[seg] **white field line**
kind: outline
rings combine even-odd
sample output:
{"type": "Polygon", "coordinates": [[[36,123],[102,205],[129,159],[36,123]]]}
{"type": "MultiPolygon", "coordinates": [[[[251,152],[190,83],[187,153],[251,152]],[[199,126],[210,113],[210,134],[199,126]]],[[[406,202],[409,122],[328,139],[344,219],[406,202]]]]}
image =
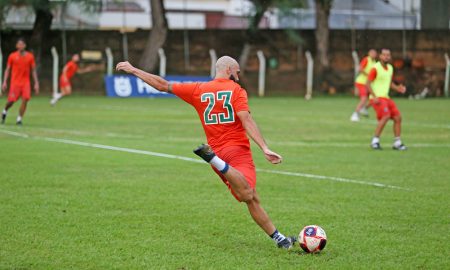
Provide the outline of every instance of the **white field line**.
{"type": "MultiPolygon", "coordinates": [[[[81,146],[101,149],[124,152],[159,157],[182,160],[190,162],[205,164],[205,162],[197,158],[192,158],[175,155],[136,149],[112,146],[100,144],[77,141],[65,139],[52,138],[46,137],[32,137],[28,135],[23,133],[13,132],[1,129],[0,128],[0,132],[14,136],[24,138],[29,138],[38,139],[46,141],[81,146]]],[[[406,188],[374,182],[369,182],[367,181],[350,179],[338,177],[334,177],[310,174],[306,173],[294,172],[281,171],[275,170],[257,169],[258,172],[283,175],[294,176],[309,178],[317,180],[328,180],[332,181],[356,184],[378,187],[385,188],[397,189],[402,190],[411,190],[406,188]]]]}
{"type": "MultiPolygon", "coordinates": [[[[362,143],[340,142],[313,142],[293,141],[267,141],[271,144],[275,145],[294,146],[311,147],[309,148],[320,147],[330,147],[347,148],[351,147],[360,148],[369,148],[370,144],[368,143],[364,144],[362,143]]],[[[450,147],[450,144],[444,144],[446,143],[441,144],[427,143],[414,143],[406,145],[410,148],[446,148],[450,147]]]]}

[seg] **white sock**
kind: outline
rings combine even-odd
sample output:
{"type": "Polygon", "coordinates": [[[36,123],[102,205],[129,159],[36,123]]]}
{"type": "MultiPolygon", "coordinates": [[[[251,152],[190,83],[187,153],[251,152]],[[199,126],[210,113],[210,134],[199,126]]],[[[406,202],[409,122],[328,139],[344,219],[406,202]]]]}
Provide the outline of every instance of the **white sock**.
{"type": "Polygon", "coordinates": [[[401,137],[395,137],[394,140],[394,146],[398,147],[399,146],[403,143],[402,142],[400,138],[401,137]]]}
{"type": "Polygon", "coordinates": [[[224,173],[228,170],[228,164],[217,156],[214,156],[209,163],[213,166],[218,170],[224,173]]]}
{"type": "Polygon", "coordinates": [[[20,122],[22,119],[22,117],[20,116],[17,117],[17,122],[20,122]]]}
{"type": "Polygon", "coordinates": [[[7,113],[8,112],[4,109],[2,113],[2,114],[6,115],[7,113]]]}
{"type": "Polygon", "coordinates": [[[277,244],[281,242],[285,239],[287,238],[281,233],[277,230],[275,230],[275,232],[271,235],[270,236],[277,244]]]}
{"type": "Polygon", "coordinates": [[[380,142],[379,137],[375,137],[375,135],[372,139],[372,143],[370,144],[375,144],[380,142]]]}

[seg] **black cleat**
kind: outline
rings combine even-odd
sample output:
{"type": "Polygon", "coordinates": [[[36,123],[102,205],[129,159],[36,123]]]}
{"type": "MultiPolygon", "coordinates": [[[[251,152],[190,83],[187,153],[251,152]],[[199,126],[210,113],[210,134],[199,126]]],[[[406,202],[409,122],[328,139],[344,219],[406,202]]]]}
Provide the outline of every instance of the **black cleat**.
{"type": "Polygon", "coordinates": [[[403,144],[402,144],[398,146],[393,145],[392,149],[394,150],[403,151],[407,150],[407,147],[403,144]]]}
{"type": "Polygon", "coordinates": [[[16,125],[21,126],[22,126],[22,121],[18,121],[17,120],[16,125]]]}
{"type": "Polygon", "coordinates": [[[6,119],[6,114],[2,113],[2,117],[1,124],[4,124],[6,119]]]}
{"type": "Polygon", "coordinates": [[[209,163],[212,159],[212,158],[216,156],[215,154],[209,145],[205,144],[200,145],[200,146],[193,150],[194,153],[199,156],[204,160],[209,163]]]}
{"type": "Polygon", "coordinates": [[[377,150],[382,150],[380,143],[372,143],[371,146],[372,149],[377,150]]]}
{"type": "Polygon", "coordinates": [[[297,238],[294,236],[291,236],[287,237],[282,241],[277,244],[278,248],[288,249],[286,250],[288,250],[292,248],[297,241],[297,238]]]}

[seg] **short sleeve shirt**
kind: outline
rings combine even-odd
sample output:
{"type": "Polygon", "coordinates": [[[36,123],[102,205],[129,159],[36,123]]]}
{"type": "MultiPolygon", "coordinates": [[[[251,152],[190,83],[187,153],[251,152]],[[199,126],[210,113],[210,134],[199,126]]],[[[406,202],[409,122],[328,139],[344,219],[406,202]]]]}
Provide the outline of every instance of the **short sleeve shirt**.
{"type": "Polygon", "coordinates": [[[11,70],[11,79],[10,86],[22,86],[30,84],[30,74],[32,69],[35,68],[35,60],[33,54],[29,52],[26,52],[22,55],[17,51],[10,54],[8,58],[7,65],[11,70]]]}
{"type": "Polygon", "coordinates": [[[216,152],[228,146],[234,146],[238,145],[250,147],[250,143],[245,130],[237,114],[242,111],[249,111],[247,92],[233,81],[228,79],[216,79],[209,82],[187,83],[178,83],[172,85],[172,92],[177,96],[194,107],[198,114],[205,132],[208,143],[216,152]]]}

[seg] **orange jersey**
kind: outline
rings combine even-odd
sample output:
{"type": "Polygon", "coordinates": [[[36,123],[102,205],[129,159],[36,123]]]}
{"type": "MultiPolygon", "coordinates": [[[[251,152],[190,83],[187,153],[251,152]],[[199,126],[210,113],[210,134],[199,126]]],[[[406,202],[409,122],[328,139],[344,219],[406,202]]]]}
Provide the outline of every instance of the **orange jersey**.
{"type": "Polygon", "coordinates": [[[77,63],[71,60],[65,65],[64,70],[65,68],[65,74],[68,80],[69,80],[74,76],[78,69],[78,67],[77,63]]]}
{"type": "Polygon", "coordinates": [[[25,52],[22,56],[20,52],[17,51],[10,54],[8,58],[7,65],[8,68],[11,68],[11,79],[10,86],[30,86],[30,76],[31,70],[35,68],[35,60],[33,54],[29,52],[25,52]]]}
{"type": "Polygon", "coordinates": [[[212,147],[214,151],[219,151],[225,147],[241,145],[249,148],[250,144],[243,126],[237,115],[239,111],[249,111],[247,93],[240,85],[229,79],[216,79],[209,82],[187,83],[172,84],[172,92],[195,108],[199,116],[207,138],[208,144],[212,147]]]}

